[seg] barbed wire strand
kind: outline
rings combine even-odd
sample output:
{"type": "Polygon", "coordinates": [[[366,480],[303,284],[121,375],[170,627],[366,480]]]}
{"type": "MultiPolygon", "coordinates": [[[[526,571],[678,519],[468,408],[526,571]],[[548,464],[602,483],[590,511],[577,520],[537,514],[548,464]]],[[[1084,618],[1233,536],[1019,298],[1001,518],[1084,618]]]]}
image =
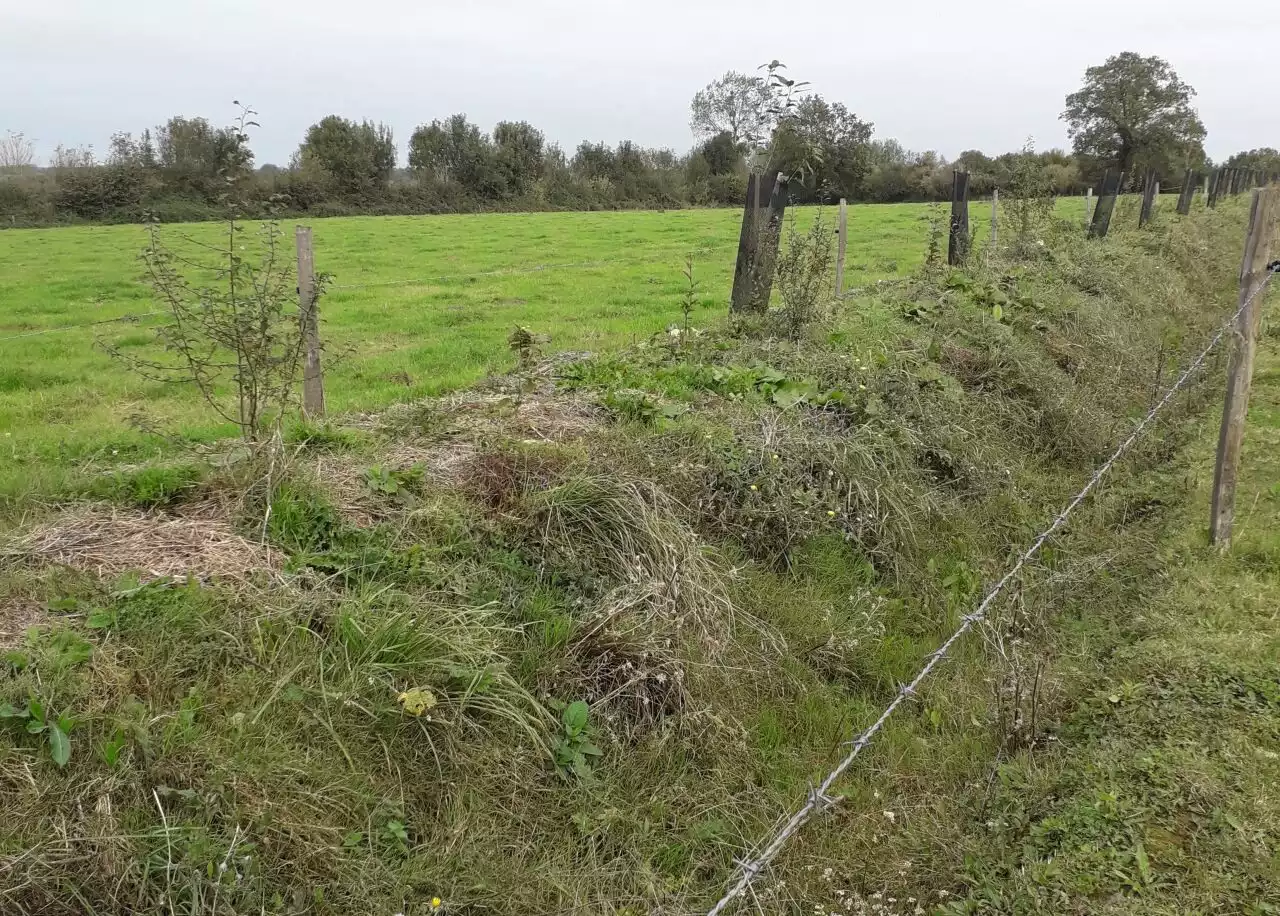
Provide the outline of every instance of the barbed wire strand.
{"type": "Polygon", "coordinates": [[[59,332],[122,322],[135,322],[145,318],[163,314],[168,314],[168,310],[156,310],[148,312],[126,315],[115,318],[84,323],[34,330],[7,337],[0,337],[0,342],[9,341],[51,333],[59,332]]]}
{"type": "Polygon", "coordinates": [[[522,268],[508,268],[465,274],[456,274],[352,284],[334,284],[327,286],[328,290],[348,290],[462,280],[476,278],[528,274],[564,269],[577,269],[627,263],[636,266],[664,261],[669,257],[691,254],[697,255],[715,253],[729,249],[720,247],[683,250],[674,250],[659,257],[639,259],[619,258],[578,262],[543,264],[522,268]]]}
{"type": "Polygon", "coordinates": [[[986,595],[975,611],[963,617],[961,624],[941,646],[933,652],[913,680],[902,688],[875,722],[850,743],[852,750],[836,766],[819,786],[811,789],[805,802],[776,832],[755,858],[739,862],[739,876],[722,898],[708,912],[707,916],[718,916],[751,885],[754,880],[776,857],[789,840],[814,814],[827,810],[839,801],[828,794],[834,784],[852,764],[902,703],[915,692],[947,655],[950,650],[975,624],[984,620],[993,602],[1093,490],[1114,465],[1134,444],[1152,421],[1196,372],[1254,300],[1265,291],[1271,279],[1280,269],[1280,260],[1271,265],[1259,286],[1221,327],[1197,357],[1105,462],[1098,467],[1085,485],[986,595]]]}
{"type": "MultiPolygon", "coordinates": [[[[669,256],[682,255],[678,250],[663,256],[638,260],[624,258],[581,262],[538,265],[526,268],[514,268],[472,273],[386,281],[378,281],[362,284],[329,285],[328,290],[354,290],[377,287],[405,285],[517,274],[528,274],[561,269],[584,268],[623,263],[637,265],[662,262],[669,256]]],[[[34,330],[0,338],[0,343],[40,335],[122,322],[130,322],[168,313],[165,309],[121,316],[117,318],[34,330]]],[[[727,249],[707,248],[695,248],[683,253],[698,255],[713,253],[727,249]]]]}

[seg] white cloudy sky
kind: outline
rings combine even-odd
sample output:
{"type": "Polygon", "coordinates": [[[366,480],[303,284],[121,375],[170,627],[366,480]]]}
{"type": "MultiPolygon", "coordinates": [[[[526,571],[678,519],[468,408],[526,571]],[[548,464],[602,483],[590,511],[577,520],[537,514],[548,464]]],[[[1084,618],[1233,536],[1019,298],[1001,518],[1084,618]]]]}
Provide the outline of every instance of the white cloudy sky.
{"type": "Polygon", "coordinates": [[[1058,113],[1086,67],[1124,49],[1165,57],[1197,91],[1210,155],[1220,159],[1241,148],[1280,145],[1275,49],[1280,46],[1280,2],[1257,4],[1238,17],[1193,0],[1085,0],[1051,5],[1040,0],[924,0],[879,4],[832,0],[769,4],[753,0],[372,0],[0,0],[0,130],[19,130],[36,139],[43,157],[57,144],[104,146],[113,130],[139,130],[177,113],[227,121],[235,98],[253,103],[263,124],[253,139],[259,162],[286,162],[308,124],[329,113],[387,121],[402,146],[416,124],[463,110],[487,130],[499,119],[528,119],[569,150],[580,140],[632,139],[649,146],[689,147],[688,102],[694,91],[727,69],[747,70],[776,57],[823,94],[875,123],[877,135],[953,156],[966,148],[1007,151],[1033,135],[1039,148],[1067,145],[1058,113]]]}

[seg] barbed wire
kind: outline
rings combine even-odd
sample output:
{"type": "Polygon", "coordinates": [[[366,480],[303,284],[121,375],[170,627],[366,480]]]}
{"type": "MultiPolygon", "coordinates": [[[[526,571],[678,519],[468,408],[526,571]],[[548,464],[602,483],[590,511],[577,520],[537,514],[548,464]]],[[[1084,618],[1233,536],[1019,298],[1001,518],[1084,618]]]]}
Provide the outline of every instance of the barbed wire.
{"type": "Polygon", "coordinates": [[[508,268],[464,274],[454,274],[353,284],[331,284],[326,287],[330,290],[348,290],[453,281],[487,277],[530,274],[565,269],[581,269],[618,264],[640,265],[660,262],[674,256],[701,255],[730,250],[724,246],[711,248],[673,250],[660,256],[640,259],[626,258],[617,258],[589,261],[543,264],[520,268],[508,268]]]}
{"type": "Polygon", "coordinates": [[[1196,372],[1254,300],[1264,292],[1273,276],[1280,271],[1280,260],[1267,265],[1267,273],[1258,286],[1228,320],[1222,324],[1203,350],[1104,463],[1098,467],[1085,485],[986,595],[975,611],[964,616],[961,624],[941,646],[928,656],[928,660],[912,680],[902,687],[877,720],[849,744],[853,748],[817,787],[812,787],[805,802],[772,836],[756,857],[738,862],[739,875],[725,894],[708,912],[707,916],[717,916],[746,890],[763,869],[769,865],[795,833],[815,814],[831,808],[841,800],[828,795],[833,785],[846,771],[903,702],[912,696],[953,647],[974,625],[983,621],[993,602],[1093,490],[1114,465],[1140,437],[1146,428],[1196,372]]]}
{"type": "Polygon", "coordinates": [[[155,310],[147,312],[120,316],[116,318],[106,319],[90,322],[33,330],[6,337],[0,337],[0,342],[4,342],[51,333],[122,322],[135,322],[145,318],[163,314],[168,314],[168,310],[155,310]]]}
{"type": "MultiPolygon", "coordinates": [[[[694,248],[686,251],[674,251],[665,253],[660,257],[640,259],[619,258],[593,261],[537,265],[525,268],[513,268],[464,274],[373,282],[361,284],[335,284],[327,286],[327,290],[354,290],[378,287],[415,284],[507,275],[529,274],[561,269],[584,268],[625,263],[635,265],[661,262],[669,257],[687,254],[697,256],[728,250],[724,248],[694,248]]],[[[123,322],[135,322],[144,318],[167,314],[167,310],[156,310],[96,321],[33,330],[0,338],[0,343],[51,333],[60,332],[123,322]]]]}

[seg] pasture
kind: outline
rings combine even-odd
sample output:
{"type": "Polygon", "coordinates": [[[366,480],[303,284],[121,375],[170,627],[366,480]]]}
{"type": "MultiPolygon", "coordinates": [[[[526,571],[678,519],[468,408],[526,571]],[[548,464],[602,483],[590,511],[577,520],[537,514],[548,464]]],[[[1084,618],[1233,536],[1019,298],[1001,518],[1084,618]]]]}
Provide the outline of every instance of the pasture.
{"type": "MultiPolygon", "coordinates": [[[[320,303],[326,348],[346,355],[326,374],[330,411],[374,410],[394,402],[456,389],[513,363],[505,341],[516,324],[549,338],[546,351],[607,349],[640,340],[681,319],[685,257],[692,254],[698,290],[697,324],[724,312],[732,279],[741,211],[726,209],[655,212],[552,213],[340,218],[313,221],[317,271],[331,275],[331,288],[320,303]]],[[[11,492],[27,469],[94,461],[97,456],[142,459],[164,446],[159,438],[138,432],[141,426],[203,442],[233,433],[232,427],[211,422],[192,388],[143,380],[103,352],[99,342],[144,349],[154,344],[150,325],[162,317],[74,327],[157,310],[138,257],[146,241],[143,227],[110,226],[0,232],[0,437],[0,492],[11,492]]],[[[926,255],[930,205],[851,206],[847,286],[908,274],[926,255]]],[[[164,226],[166,239],[213,243],[222,231],[218,223],[164,226]]],[[[286,223],[286,243],[292,258],[292,223],[286,223]]],[[[812,207],[798,212],[802,223],[817,213],[812,207]]]]}

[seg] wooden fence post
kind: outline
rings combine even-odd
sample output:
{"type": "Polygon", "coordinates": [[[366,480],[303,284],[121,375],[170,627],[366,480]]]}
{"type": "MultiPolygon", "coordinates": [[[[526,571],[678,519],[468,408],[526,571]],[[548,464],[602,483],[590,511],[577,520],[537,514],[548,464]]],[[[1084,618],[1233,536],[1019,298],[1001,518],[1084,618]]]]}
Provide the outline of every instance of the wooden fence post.
{"type": "Polygon", "coordinates": [[[1155,171],[1151,170],[1145,175],[1142,200],[1139,218],[1139,228],[1144,227],[1149,223],[1152,217],[1156,195],[1159,193],[1159,184],[1155,171]]]}
{"type": "Polygon", "coordinates": [[[1214,169],[1208,175],[1206,181],[1206,206],[1211,209],[1216,207],[1219,184],[1220,169],[1214,169]]]}
{"type": "Polygon", "coordinates": [[[1184,180],[1175,211],[1180,215],[1189,215],[1192,201],[1198,179],[1197,173],[1188,168],[1184,174],[1184,180]]]}
{"type": "Polygon", "coordinates": [[[847,200],[841,197],[839,205],[837,233],[838,238],[835,284],[836,299],[842,298],[844,293],[844,277],[847,246],[847,200]]]}
{"type": "Polygon", "coordinates": [[[1224,549],[1229,546],[1233,526],[1234,502],[1241,448],[1243,443],[1257,337],[1262,319],[1262,295],[1257,292],[1266,278],[1276,221],[1280,214],[1280,189],[1253,191],[1249,224],[1240,276],[1239,308],[1252,301],[1234,323],[1225,400],[1213,484],[1210,525],[1211,541],[1224,549]]]}
{"type": "Polygon", "coordinates": [[[297,226],[295,232],[297,259],[297,282],[301,331],[305,351],[304,362],[302,407],[304,415],[309,418],[325,416],[325,399],[321,361],[321,346],[318,318],[318,306],[316,293],[312,231],[310,227],[297,226]]]}
{"type": "Polygon", "coordinates": [[[995,250],[998,245],[998,221],[999,199],[999,192],[998,188],[993,188],[992,195],[990,239],[988,249],[989,253],[995,250]]]}
{"type": "Polygon", "coordinates": [[[779,250],[783,219],[788,199],[788,178],[780,172],[774,176],[768,209],[763,218],[759,233],[753,266],[750,277],[748,310],[758,312],[768,311],[774,279],[774,271],[779,250]]]}
{"type": "Polygon", "coordinates": [[[1090,224],[1092,208],[1093,190],[1091,186],[1086,190],[1085,203],[1084,224],[1087,228],[1090,224]]]}
{"type": "Polygon", "coordinates": [[[748,177],[747,190],[732,288],[730,312],[748,311],[750,299],[750,286],[759,234],[759,205],[762,176],[752,172],[748,177]]]}
{"type": "Polygon", "coordinates": [[[948,263],[953,266],[963,265],[967,261],[970,245],[970,229],[968,213],[968,194],[969,172],[953,171],[952,207],[948,251],[948,263]]]}
{"type": "Polygon", "coordinates": [[[1123,185],[1124,173],[1120,172],[1116,173],[1109,169],[1105,172],[1100,192],[1099,199],[1095,208],[1089,231],[1090,237],[1105,237],[1109,230],[1110,221],[1115,208],[1117,196],[1123,185]]]}

